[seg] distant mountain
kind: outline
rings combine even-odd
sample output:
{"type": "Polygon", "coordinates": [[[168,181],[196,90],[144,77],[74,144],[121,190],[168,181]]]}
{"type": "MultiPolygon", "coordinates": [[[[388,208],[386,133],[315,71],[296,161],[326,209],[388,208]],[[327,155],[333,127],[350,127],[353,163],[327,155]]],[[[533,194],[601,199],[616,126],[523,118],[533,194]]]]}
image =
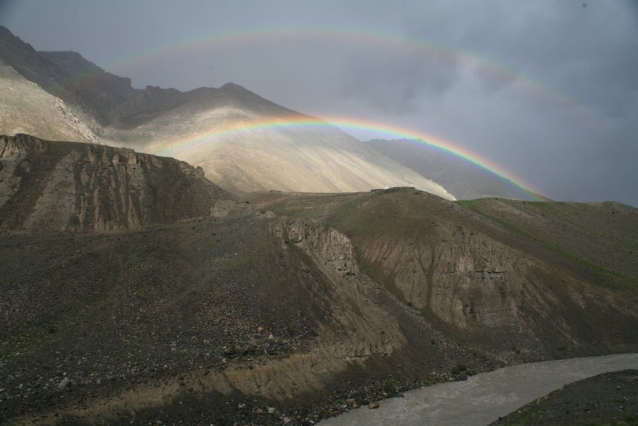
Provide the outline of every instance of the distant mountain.
{"type": "Polygon", "coordinates": [[[53,96],[45,91],[38,85],[26,79],[0,58],[0,132],[8,134],[24,133],[56,140],[95,142],[99,142],[99,138],[94,134],[92,129],[84,123],[62,99],[53,96]]]}
{"type": "Polygon", "coordinates": [[[423,176],[440,184],[458,199],[473,199],[487,197],[494,197],[510,199],[531,200],[531,197],[514,188],[512,184],[500,177],[488,171],[480,169],[455,155],[441,150],[425,142],[406,139],[387,140],[383,139],[375,139],[365,142],[367,146],[372,147],[380,153],[417,172],[423,176]]]}
{"type": "Polygon", "coordinates": [[[70,107],[78,110],[90,120],[98,120],[101,124],[108,123],[114,110],[135,93],[130,79],[116,76],[101,69],[75,52],[40,52],[14,35],[5,27],[0,26],[0,57],[23,76],[27,79],[37,84],[51,94],[65,101],[70,107]]]}
{"type": "MultiPolygon", "coordinates": [[[[271,190],[315,192],[343,192],[362,191],[389,186],[412,186],[449,199],[455,199],[442,186],[385,156],[335,127],[273,103],[240,86],[230,83],[218,88],[201,88],[186,92],[149,86],[144,89],[133,89],[130,80],[104,71],[75,52],[37,52],[5,28],[0,27],[0,57],[23,76],[65,102],[74,114],[109,145],[133,147],[144,152],[172,156],[203,168],[209,179],[232,192],[238,193],[271,190]],[[312,120],[313,126],[300,126],[293,123],[312,120]],[[263,123],[283,122],[265,129],[263,123]],[[176,145],[178,150],[166,150],[176,145]]],[[[57,139],[55,135],[44,132],[30,132],[44,138],[57,139]]],[[[0,132],[12,134],[11,128],[0,128],[0,132]]],[[[29,113],[22,120],[28,121],[29,113]]]]}
{"type": "Polygon", "coordinates": [[[250,192],[275,189],[285,191],[320,192],[343,192],[362,191],[389,186],[413,186],[446,198],[452,198],[442,187],[370,148],[337,128],[326,123],[319,126],[297,126],[294,122],[318,120],[277,105],[238,85],[227,84],[218,89],[203,88],[184,93],[148,87],[125,105],[117,122],[105,128],[104,137],[113,144],[131,144],[147,152],[171,155],[202,167],[210,179],[232,192],[250,192]],[[261,124],[279,121],[283,123],[266,129],[261,124]],[[174,144],[182,148],[166,153],[163,149],[174,144]],[[202,136],[216,133],[224,133],[218,136],[202,136]],[[189,146],[190,141],[200,141],[189,146]]]}

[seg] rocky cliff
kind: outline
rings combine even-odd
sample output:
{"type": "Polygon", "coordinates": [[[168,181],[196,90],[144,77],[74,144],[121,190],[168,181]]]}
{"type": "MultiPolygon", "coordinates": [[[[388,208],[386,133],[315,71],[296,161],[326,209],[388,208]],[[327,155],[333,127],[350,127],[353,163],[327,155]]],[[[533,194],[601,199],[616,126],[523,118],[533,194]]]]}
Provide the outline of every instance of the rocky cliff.
{"type": "Polygon", "coordinates": [[[184,220],[220,214],[234,197],[205,179],[203,171],[178,160],[137,153],[132,150],[89,144],[47,141],[26,135],[0,136],[0,225],[2,230],[35,232],[56,231],[108,231],[139,228],[158,223],[172,223],[184,220]]]}

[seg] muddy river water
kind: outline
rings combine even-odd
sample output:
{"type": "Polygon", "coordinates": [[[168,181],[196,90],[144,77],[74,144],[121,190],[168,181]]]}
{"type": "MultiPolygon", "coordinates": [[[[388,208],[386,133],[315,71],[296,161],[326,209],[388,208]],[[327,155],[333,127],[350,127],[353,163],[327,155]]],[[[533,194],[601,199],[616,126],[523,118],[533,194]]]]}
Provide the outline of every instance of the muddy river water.
{"type": "Polygon", "coordinates": [[[394,398],[379,402],[380,408],[370,410],[367,406],[353,410],[337,417],[320,422],[320,426],[369,426],[373,425],[410,426],[425,426],[429,425],[450,426],[486,425],[536,399],[569,383],[603,373],[627,369],[638,369],[638,353],[570,359],[517,365],[470,377],[465,381],[446,383],[404,393],[404,398],[394,398]]]}

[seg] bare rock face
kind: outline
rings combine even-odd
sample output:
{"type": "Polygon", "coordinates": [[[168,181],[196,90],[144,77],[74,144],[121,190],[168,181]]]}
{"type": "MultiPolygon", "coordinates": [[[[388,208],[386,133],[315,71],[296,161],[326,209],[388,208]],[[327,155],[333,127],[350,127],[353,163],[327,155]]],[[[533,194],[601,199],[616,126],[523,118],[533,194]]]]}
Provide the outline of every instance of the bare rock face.
{"type": "Polygon", "coordinates": [[[213,215],[219,211],[218,203],[225,203],[223,210],[227,211],[235,206],[234,197],[206,180],[201,169],[173,159],[137,153],[132,150],[77,143],[46,141],[26,135],[0,136],[0,218],[2,231],[110,231],[122,229],[133,229],[157,223],[168,223],[213,215]]]}
{"type": "Polygon", "coordinates": [[[327,293],[320,292],[314,293],[318,304],[324,298],[327,305],[335,308],[329,322],[323,325],[319,333],[323,343],[320,353],[341,361],[364,360],[374,355],[388,357],[408,343],[400,328],[397,319],[373,302],[374,285],[365,275],[361,274],[354,253],[353,245],[348,237],[332,228],[317,225],[307,221],[283,218],[270,224],[270,231],[279,241],[285,253],[298,249],[310,257],[310,262],[306,265],[301,264],[301,271],[311,275],[313,267],[317,267],[329,279],[327,293]],[[326,293],[330,298],[325,299],[326,293]]]}
{"type": "Polygon", "coordinates": [[[368,247],[363,253],[371,262],[378,263],[384,271],[392,271],[394,285],[401,293],[404,299],[418,309],[429,309],[442,320],[463,328],[472,322],[488,326],[507,326],[518,324],[518,308],[522,302],[523,285],[527,282],[522,277],[529,276],[531,264],[518,252],[483,235],[473,232],[454,231],[439,225],[436,229],[437,236],[423,243],[407,240],[392,242],[388,241],[368,247]]]}
{"type": "Polygon", "coordinates": [[[284,223],[279,223],[273,228],[273,233],[282,238],[285,244],[292,243],[315,257],[316,261],[323,266],[340,273],[352,275],[358,273],[359,269],[355,259],[353,247],[350,240],[346,236],[331,228],[319,227],[308,222],[295,220],[284,223]]]}

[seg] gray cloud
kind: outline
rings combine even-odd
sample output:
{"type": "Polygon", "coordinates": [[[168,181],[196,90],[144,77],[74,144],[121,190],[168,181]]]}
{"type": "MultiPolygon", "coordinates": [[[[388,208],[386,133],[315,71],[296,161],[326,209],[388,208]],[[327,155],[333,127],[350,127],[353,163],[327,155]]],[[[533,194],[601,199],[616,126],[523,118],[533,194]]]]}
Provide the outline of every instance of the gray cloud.
{"type": "Polygon", "coordinates": [[[414,113],[424,103],[437,101],[446,91],[456,83],[459,77],[456,61],[446,61],[441,63],[426,56],[420,51],[414,48],[402,49],[392,52],[379,52],[376,48],[358,50],[347,57],[344,62],[345,70],[342,95],[346,98],[355,98],[386,113],[397,114],[414,113]]]}
{"type": "Polygon", "coordinates": [[[492,0],[423,1],[327,0],[320,2],[286,0],[269,2],[254,0],[235,2],[194,0],[178,3],[166,0],[110,1],[59,0],[55,2],[24,0],[0,9],[0,22],[39,50],[76,50],[95,63],[132,79],[137,88],[149,84],[186,90],[202,86],[219,86],[231,80],[273,101],[302,112],[319,115],[350,116],[436,135],[492,160],[552,198],[585,201],[615,199],[638,206],[638,119],[638,7],[635,1],[585,0],[554,0],[511,2],[492,0]],[[238,39],[156,56],[147,61],[121,61],[162,46],[212,35],[264,28],[283,28],[346,29],[359,36],[337,38],[302,36],[238,39]],[[378,43],[366,33],[426,41],[433,48],[421,50],[391,42],[378,43]]]}

